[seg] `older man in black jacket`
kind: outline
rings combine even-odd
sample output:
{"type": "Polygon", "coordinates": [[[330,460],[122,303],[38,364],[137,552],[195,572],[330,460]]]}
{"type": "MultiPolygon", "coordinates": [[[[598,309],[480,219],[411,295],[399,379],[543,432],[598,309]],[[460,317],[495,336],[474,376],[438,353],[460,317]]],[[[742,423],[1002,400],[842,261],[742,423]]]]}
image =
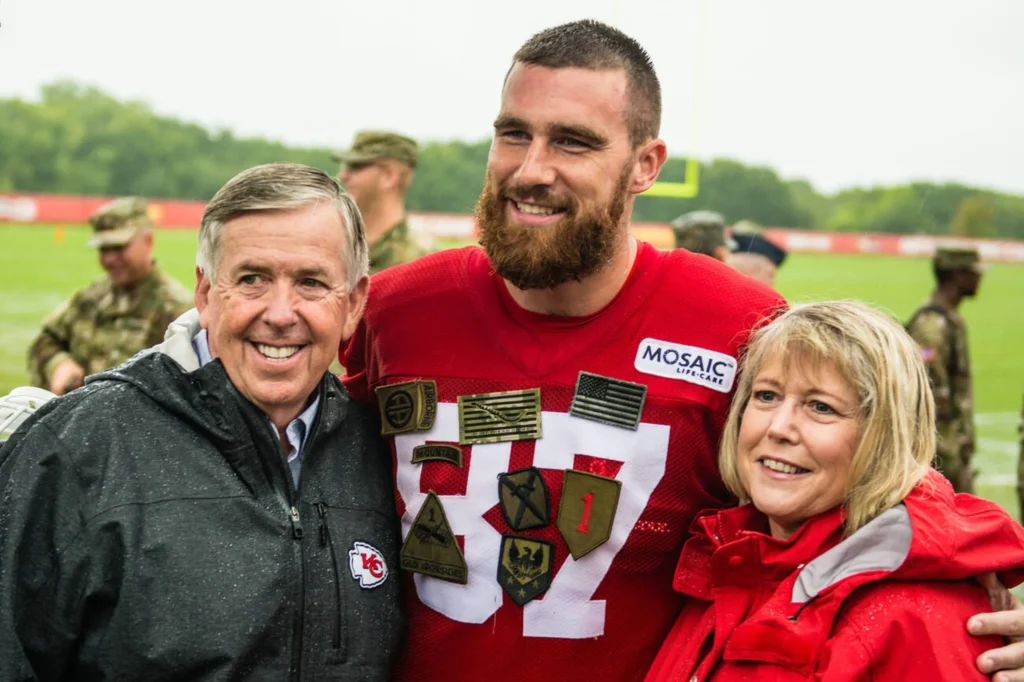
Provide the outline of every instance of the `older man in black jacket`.
{"type": "Polygon", "coordinates": [[[86,387],[46,403],[17,430],[0,452],[0,680],[190,680],[387,680],[401,635],[397,580],[399,531],[390,481],[390,457],[381,444],[376,416],[353,402],[328,368],[340,341],[354,331],[366,300],[368,257],[362,221],[351,199],[325,173],[302,165],[274,164],[243,171],[218,192],[204,214],[197,260],[196,312],[172,325],[163,344],[89,380],[86,387]]]}

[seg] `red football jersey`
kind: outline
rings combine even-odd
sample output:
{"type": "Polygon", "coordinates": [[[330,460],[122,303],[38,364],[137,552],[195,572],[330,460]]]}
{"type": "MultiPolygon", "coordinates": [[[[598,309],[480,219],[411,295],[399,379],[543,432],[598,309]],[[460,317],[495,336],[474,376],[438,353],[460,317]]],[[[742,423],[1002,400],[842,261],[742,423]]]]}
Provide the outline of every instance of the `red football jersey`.
{"type": "Polygon", "coordinates": [[[785,303],[776,293],[712,259],[680,250],[664,252],[642,242],[625,287],[606,308],[585,318],[537,315],[518,307],[478,246],[442,252],[375,275],[364,320],[343,354],[347,388],[357,400],[375,400],[375,388],[420,379],[436,381],[437,409],[432,428],[393,436],[399,510],[406,539],[430,491],[435,493],[463,553],[468,574],[466,585],[404,571],[408,636],[395,680],[441,682],[550,680],[587,682],[641,680],[680,610],[681,596],[672,590],[672,574],[696,512],[730,503],[716,465],[717,446],[734,385],[737,353],[753,327],[785,303]],[[460,446],[460,397],[539,388],[539,438],[460,446]],[[522,523],[523,505],[515,496],[502,497],[499,475],[536,467],[547,488],[546,503],[533,496],[529,529],[517,530],[509,524],[522,523]],[[412,461],[415,446],[444,443],[462,449],[461,461],[412,461]],[[548,558],[538,544],[506,541],[509,536],[548,541],[548,558]],[[584,385],[581,371],[599,376],[584,385]],[[598,475],[599,479],[567,473],[572,470],[598,475]],[[539,581],[524,582],[544,571],[539,581]]]}

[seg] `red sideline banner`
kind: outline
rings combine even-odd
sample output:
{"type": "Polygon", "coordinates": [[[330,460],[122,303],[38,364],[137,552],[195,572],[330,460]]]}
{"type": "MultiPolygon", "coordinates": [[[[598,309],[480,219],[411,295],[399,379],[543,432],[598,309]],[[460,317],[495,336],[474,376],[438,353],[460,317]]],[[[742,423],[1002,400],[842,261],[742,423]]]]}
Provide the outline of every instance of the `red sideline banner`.
{"type": "MultiPolygon", "coordinates": [[[[871,254],[925,257],[930,256],[938,245],[960,245],[977,247],[984,261],[1024,263],[1024,240],[966,239],[928,235],[898,235],[871,233],[830,233],[808,230],[768,228],[765,236],[792,253],[818,252],[822,253],[871,254]]],[[[93,211],[114,197],[28,194],[0,194],[0,222],[59,224],[85,224],[93,211]]],[[[415,231],[446,239],[473,239],[476,235],[476,227],[472,216],[440,213],[414,213],[409,216],[410,227],[415,231]]],[[[149,203],[150,217],[158,227],[194,229],[199,226],[205,206],[204,202],[151,199],[149,203]]],[[[674,241],[670,227],[661,223],[634,223],[633,232],[638,238],[662,248],[672,248],[674,241]]]]}
{"type": "MultiPolygon", "coordinates": [[[[0,222],[85,224],[94,211],[115,197],[24,194],[0,194],[0,222]]],[[[157,199],[149,201],[149,214],[155,225],[163,227],[197,228],[201,222],[205,203],[193,201],[161,200],[157,199]]]]}

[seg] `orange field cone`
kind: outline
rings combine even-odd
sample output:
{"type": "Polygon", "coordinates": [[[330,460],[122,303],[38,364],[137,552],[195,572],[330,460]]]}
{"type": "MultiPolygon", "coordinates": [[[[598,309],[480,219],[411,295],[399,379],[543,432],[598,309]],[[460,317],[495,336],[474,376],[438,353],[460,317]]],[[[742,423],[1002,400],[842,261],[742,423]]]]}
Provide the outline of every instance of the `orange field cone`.
{"type": "Polygon", "coordinates": [[[56,225],[53,232],[54,242],[57,244],[63,244],[65,240],[65,225],[56,225]]]}

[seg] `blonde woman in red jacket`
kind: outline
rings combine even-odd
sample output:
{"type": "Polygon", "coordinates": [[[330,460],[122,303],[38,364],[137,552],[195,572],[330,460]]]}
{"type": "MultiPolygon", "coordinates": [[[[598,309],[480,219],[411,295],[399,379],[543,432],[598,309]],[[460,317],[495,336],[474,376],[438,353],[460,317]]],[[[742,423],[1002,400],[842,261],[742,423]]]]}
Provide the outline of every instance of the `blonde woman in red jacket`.
{"type": "Polygon", "coordinates": [[[935,447],[934,404],[918,348],[897,323],[869,306],[853,302],[827,302],[796,306],[759,331],[752,340],[725,430],[719,459],[723,478],[733,493],[749,503],[698,517],[680,558],[674,581],[675,589],[690,597],[647,677],[647,682],[819,681],[824,682],[960,682],[989,679],[975,668],[976,657],[1002,640],[968,635],[964,625],[971,616],[990,608],[988,595],[972,577],[994,570],[1008,587],[1024,579],[1015,569],[1024,568],[1024,530],[996,505],[968,495],[955,495],[946,480],[929,467],[935,447]]]}

